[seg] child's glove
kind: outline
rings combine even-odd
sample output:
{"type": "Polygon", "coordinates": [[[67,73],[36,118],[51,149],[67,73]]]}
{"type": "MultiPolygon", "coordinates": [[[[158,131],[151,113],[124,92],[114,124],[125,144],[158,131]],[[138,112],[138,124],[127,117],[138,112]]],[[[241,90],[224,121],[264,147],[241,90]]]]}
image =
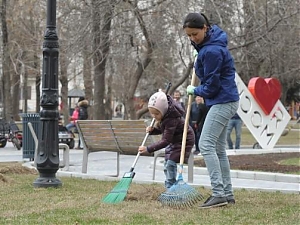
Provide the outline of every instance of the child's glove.
{"type": "Polygon", "coordinates": [[[188,95],[194,95],[194,91],[196,87],[195,86],[189,85],[186,90],[188,95]]]}

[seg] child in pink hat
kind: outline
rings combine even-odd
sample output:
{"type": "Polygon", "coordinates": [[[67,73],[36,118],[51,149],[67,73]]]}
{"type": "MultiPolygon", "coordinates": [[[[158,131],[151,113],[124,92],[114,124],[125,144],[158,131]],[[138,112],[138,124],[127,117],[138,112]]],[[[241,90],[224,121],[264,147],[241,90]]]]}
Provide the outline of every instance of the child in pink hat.
{"type": "MultiPolygon", "coordinates": [[[[181,150],[183,132],[185,121],[183,117],[185,113],[181,107],[175,102],[171,96],[167,95],[163,92],[157,92],[151,96],[148,103],[148,108],[151,115],[155,120],[156,122],[154,127],[147,127],[146,130],[151,135],[157,135],[161,134],[162,136],[161,140],[148,146],[140,146],[137,150],[141,153],[146,153],[144,152],[152,153],[158,150],[165,148],[165,156],[164,171],[166,178],[165,182],[165,186],[168,190],[176,181],[177,171],[177,163],[179,163],[181,150]]],[[[185,157],[184,162],[187,163],[190,154],[195,141],[194,133],[191,127],[189,125],[186,142],[185,157]]]]}

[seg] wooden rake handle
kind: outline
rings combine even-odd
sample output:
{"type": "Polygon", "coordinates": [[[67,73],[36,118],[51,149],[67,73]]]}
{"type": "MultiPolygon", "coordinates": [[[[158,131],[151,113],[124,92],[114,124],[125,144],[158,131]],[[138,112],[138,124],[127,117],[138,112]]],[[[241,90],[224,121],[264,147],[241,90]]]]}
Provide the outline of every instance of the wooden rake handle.
{"type": "MultiPolygon", "coordinates": [[[[183,165],[185,156],[186,141],[189,124],[189,120],[190,116],[191,107],[193,99],[193,95],[189,95],[188,99],[188,103],[186,113],[184,128],[182,140],[181,152],[180,159],[180,165],[183,165]]],[[[193,71],[192,75],[191,84],[192,85],[194,86],[196,79],[195,69],[193,66],[193,71]]],[[[195,59],[195,63],[196,61],[197,56],[195,59]]]]}

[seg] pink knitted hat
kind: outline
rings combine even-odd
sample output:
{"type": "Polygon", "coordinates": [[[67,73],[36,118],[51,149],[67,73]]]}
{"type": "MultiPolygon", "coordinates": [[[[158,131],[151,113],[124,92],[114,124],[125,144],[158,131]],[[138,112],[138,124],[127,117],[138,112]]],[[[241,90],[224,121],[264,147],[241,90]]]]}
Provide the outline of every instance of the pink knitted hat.
{"type": "Polygon", "coordinates": [[[163,116],[164,116],[168,109],[168,102],[166,94],[163,92],[157,92],[151,96],[148,103],[148,107],[154,108],[158,110],[162,115],[163,116]]]}

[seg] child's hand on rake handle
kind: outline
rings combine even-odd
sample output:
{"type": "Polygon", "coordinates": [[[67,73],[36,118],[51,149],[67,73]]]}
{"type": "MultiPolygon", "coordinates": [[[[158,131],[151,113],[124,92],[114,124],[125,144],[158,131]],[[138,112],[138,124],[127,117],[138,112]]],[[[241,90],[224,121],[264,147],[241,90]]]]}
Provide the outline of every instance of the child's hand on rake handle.
{"type": "Polygon", "coordinates": [[[140,154],[148,152],[147,149],[147,147],[145,146],[139,146],[138,150],[140,154]]]}
{"type": "Polygon", "coordinates": [[[153,131],[155,129],[151,126],[148,126],[146,129],[146,133],[149,133],[153,131]]]}

